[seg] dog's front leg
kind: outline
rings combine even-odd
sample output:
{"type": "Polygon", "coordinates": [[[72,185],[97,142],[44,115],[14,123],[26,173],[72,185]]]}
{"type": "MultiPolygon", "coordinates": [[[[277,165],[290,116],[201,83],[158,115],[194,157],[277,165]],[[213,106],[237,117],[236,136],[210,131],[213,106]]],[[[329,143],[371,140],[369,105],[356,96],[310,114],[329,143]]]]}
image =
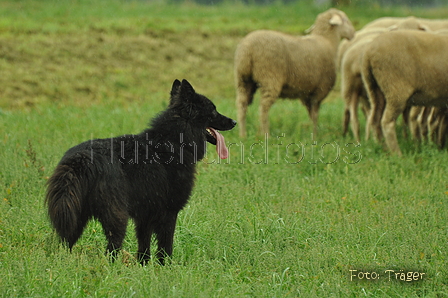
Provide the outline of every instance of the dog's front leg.
{"type": "Polygon", "coordinates": [[[153,231],[153,229],[150,224],[146,221],[144,222],[136,221],[136,228],[135,228],[138,241],[138,249],[137,258],[138,260],[143,266],[147,264],[150,258],[150,246],[151,238],[153,231]]]}
{"type": "Polygon", "coordinates": [[[178,212],[174,212],[168,214],[165,218],[164,223],[159,225],[155,230],[157,237],[158,245],[157,258],[160,264],[164,266],[166,257],[171,257],[173,250],[173,241],[178,212]]]}

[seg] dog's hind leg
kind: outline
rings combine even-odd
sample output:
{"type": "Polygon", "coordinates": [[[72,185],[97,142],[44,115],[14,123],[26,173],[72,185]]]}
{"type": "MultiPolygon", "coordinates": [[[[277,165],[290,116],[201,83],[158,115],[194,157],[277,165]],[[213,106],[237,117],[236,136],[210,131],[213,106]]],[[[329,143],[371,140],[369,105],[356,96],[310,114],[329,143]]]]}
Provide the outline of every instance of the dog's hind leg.
{"type": "Polygon", "coordinates": [[[118,252],[121,249],[124,238],[126,234],[126,230],[129,216],[127,211],[126,204],[118,199],[113,195],[109,194],[109,196],[104,196],[101,201],[106,202],[104,206],[98,206],[100,211],[101,212],[97,212],[96,216],[99,221],[102,225],[104,233],[108,242],[106,253],[112,255],[112,260],[116,259],[118,252]]]}
{"type": "Polygon", "coordinates": [[[123,241],[126,233],[127,222],[127,218],[124,220],[116,218],[118,219],[113,219],[115,222],[106,221],[99,219],[102,224],[103,228],[108,244],[106,250],[106,254],[112,256],[112,261],[116,260],[118,253],[122,246],[123,241]]]}
{"type": "Polygon", "coordinates": [[[106,217],[102,216],[98,218],[103,227],[104,233],[108,242],[106,250],[106,254],[111,256],[113,262],[117,258],[118,252],[121,248],[126,232],[128,217],[126,212],[120,212],[117,214],[110,214],[106,217]]]}
{"type": "Polygon", "coordinates": [[[164,221],[160,223],[156,226],[154,231],[156,235],[158,243],[158,247],[157,256],[159,263],[163,265],[166,257],[171,257],[173,250],[173,240],[177,217],[177,212],[173,212],[166,215],[164,221]]]}

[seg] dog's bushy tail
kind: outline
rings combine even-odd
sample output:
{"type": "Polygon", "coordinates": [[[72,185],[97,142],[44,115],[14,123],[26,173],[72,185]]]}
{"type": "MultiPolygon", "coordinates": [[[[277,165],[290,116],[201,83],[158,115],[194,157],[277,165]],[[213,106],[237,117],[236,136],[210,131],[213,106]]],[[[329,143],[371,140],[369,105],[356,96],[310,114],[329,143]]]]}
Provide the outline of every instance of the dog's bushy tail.
{"type": "Polygon", "coordinates": [[[85,181],[81,181],[84,179],[76,171],[73,167],[68,164],[59,164],[55,169],[54,173],[48,181],[48,186],[46,196],[46,203],[48,207],[48,214],[53,226],[63,241],[67,243],[71,249],[79,237],[82,232],[83,226],[83,208],[85,197],[83,192],[85,181]]]}

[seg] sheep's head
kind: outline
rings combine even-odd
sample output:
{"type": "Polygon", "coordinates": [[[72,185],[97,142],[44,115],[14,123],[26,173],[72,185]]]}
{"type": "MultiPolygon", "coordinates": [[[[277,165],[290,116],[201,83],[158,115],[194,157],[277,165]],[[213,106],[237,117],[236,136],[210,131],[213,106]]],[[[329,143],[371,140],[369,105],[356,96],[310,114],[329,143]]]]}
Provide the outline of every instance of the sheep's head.
{"type": "Polygon", "coordinates": [[[429,27],[421,23],[417,18],[413,16],[410,16],[395,24],[387,28],[391,31],[400,30],[413,30],[428,31],[428,32],[432,31],[429,27]]]}
{"type": "Polygon", "coordinates": [[[319,14],[315,22],[314,27],[312,30],[314,34],[319,34],[323,35],[328,33],[333,34],[337,33],[339,38],[345,38],[351,40],[354,36],[355,30],[351,22],[347,16],[344,12],[337,9],[332,8],[320,14],[319,14]]]}

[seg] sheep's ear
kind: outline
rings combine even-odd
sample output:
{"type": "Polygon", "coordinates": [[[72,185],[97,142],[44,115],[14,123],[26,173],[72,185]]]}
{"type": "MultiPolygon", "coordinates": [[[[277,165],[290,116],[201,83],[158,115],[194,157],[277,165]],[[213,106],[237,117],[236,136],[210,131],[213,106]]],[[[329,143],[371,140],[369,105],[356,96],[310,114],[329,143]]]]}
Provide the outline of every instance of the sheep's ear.
{"type": "Polygon", "coordinates": [[[398,26],[396,25],[397,24],[393,25],[389,27],[388,28],[389,31],[393,31],[398,30],[398,26]]]}
{"type": "Polygon", "coordinates": [[[306,34],[310,34],[313,30],[315,27],[314,23],[313,25],[310,26],[312,27],[310,27],[303,32],[306,34]]]}
{"type": "Polygon", "coordinates": [[[334,14],[330,20],[329,23],[331,25],[342,25],[343,21],[341,16],[337,14],[334,14]]]}
{"type": "Polygon", "coordinates": [[[432,31],[431,30],[428,26],[421,24],[419,24],[419,26],[418,30],[430,32],[428,31],[432,31]]]}

